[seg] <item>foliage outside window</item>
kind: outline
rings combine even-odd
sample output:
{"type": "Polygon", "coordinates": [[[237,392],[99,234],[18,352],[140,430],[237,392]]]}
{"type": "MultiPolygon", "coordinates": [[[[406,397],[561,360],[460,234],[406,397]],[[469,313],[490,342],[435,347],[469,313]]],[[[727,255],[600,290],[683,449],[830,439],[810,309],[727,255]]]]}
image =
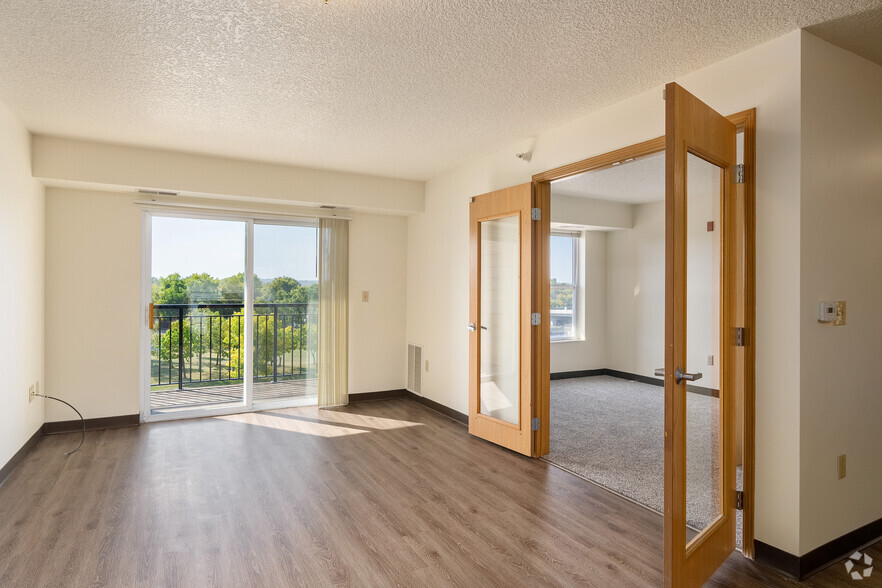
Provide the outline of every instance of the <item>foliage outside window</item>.
{"type": "Polygon", "coordinates": [[[551,233],[551,257],[550,264],[551,272],[550,295],[551,339],[555,341],[566,340],[571,340],[579,338],[577,317],[578,305],[578,256],[580,235],[576,233],[551,233]]]}

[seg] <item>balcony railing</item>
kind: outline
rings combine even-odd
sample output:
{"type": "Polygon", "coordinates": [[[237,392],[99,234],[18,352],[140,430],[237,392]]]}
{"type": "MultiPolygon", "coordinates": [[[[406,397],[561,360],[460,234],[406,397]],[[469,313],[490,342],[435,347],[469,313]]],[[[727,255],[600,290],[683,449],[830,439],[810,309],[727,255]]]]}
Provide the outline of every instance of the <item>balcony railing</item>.
{"type": "MultiPolygon", "coordinates": [[[[153,328],[151,339],[151,389],[176,385],[178,389],[242,382],[244,377],[244,305],[240,303],[222,304],[155,304],[153,328]]],[[[317,335],[318,309],[315,303],[255,303],[254,307],[253,342],[253,378],[255,382],[268,382],[313,377],[317,370],[317,335]]]]}

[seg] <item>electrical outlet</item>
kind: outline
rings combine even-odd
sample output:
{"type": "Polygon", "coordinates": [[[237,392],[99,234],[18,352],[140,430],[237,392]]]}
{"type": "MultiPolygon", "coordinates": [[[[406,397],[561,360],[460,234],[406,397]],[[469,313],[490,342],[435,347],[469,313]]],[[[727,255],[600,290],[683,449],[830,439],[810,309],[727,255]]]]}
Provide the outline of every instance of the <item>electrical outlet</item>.
{"type": "Polygon", "coordinates": [[[29,403],[33,401],[35,397],[36,391],[36,384],[29,386],[28,399],[29,397],[29,403]]]}
{"type": "Polygon", "coordinates": [[[838,455],[838,479],[843,479],[846,475],[846,454],[838,455]]]}

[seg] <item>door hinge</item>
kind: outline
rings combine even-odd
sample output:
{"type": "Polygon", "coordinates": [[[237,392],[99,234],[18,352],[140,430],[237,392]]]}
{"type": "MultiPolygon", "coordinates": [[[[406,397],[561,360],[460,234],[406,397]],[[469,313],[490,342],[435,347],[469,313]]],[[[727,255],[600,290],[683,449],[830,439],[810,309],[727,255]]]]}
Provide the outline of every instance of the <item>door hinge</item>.
{"type": "Polygon", "coordinates": [[[532,313],[531,316],[531,324],[532,326],[536,326],[541,324],[541,313],[532,313]]]}
{"type": "Polygon", "coordinates": [[[735,173],[735,184],[743,184],[745,180],[745,175],[744,164],[737,164],[734,169],[735,173]]]}
{"type": "Polygon", "coordinates": [[[531,208],[531,220],[536,221],[541,220],[541,209],[539,208],[533,207],[535,208],[531,208]]]}
{"type": "Polygon", "coordinates": [[[734,345],[738,347],[743,347],[747,345],[747,339],[748,333],[746,328],[742,327],[736,327],[734,330],[734,345]]]}
{"type": "Polygon", "coordinates": [[[531,429],[532,431],[536,431],[540,430],[540,425],[541,423],[540,418],[536,417],[537,418],[532,418],[531,423],[531,429]]]}
{"type": "Polygon", "coordinates": [[[743,501],[744,503],[743,491],[736,491],[736,495],[735,506],[736,510],[743,510],[743,501]]]}

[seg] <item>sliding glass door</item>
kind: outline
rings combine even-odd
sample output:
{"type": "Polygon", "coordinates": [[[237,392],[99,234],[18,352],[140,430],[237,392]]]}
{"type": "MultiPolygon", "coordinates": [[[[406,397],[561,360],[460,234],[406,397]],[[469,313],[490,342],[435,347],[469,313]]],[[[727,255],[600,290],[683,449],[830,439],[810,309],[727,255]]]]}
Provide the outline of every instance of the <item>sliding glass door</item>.
{"type": "Polygon", "coordinates": [[[317,397],[318,309],[318,228],[316,224],[287,225],[267,224],[254,224],[254,255],[255,291],[253,344],[254,362],[254,404],[262,407],[281,402],[289,404],[315,404],[317,397]]]}
{"type": "Polygon", "coordinates": [[[317,268],[317,223],[311,221],[281,224],[243,219],[202,218],[145,214],[145,296],[148,303],[145,340],[145,389],[142,399],[142,420],[157,420],[315,403],[317,395],[318,287],[317,268]]]}

